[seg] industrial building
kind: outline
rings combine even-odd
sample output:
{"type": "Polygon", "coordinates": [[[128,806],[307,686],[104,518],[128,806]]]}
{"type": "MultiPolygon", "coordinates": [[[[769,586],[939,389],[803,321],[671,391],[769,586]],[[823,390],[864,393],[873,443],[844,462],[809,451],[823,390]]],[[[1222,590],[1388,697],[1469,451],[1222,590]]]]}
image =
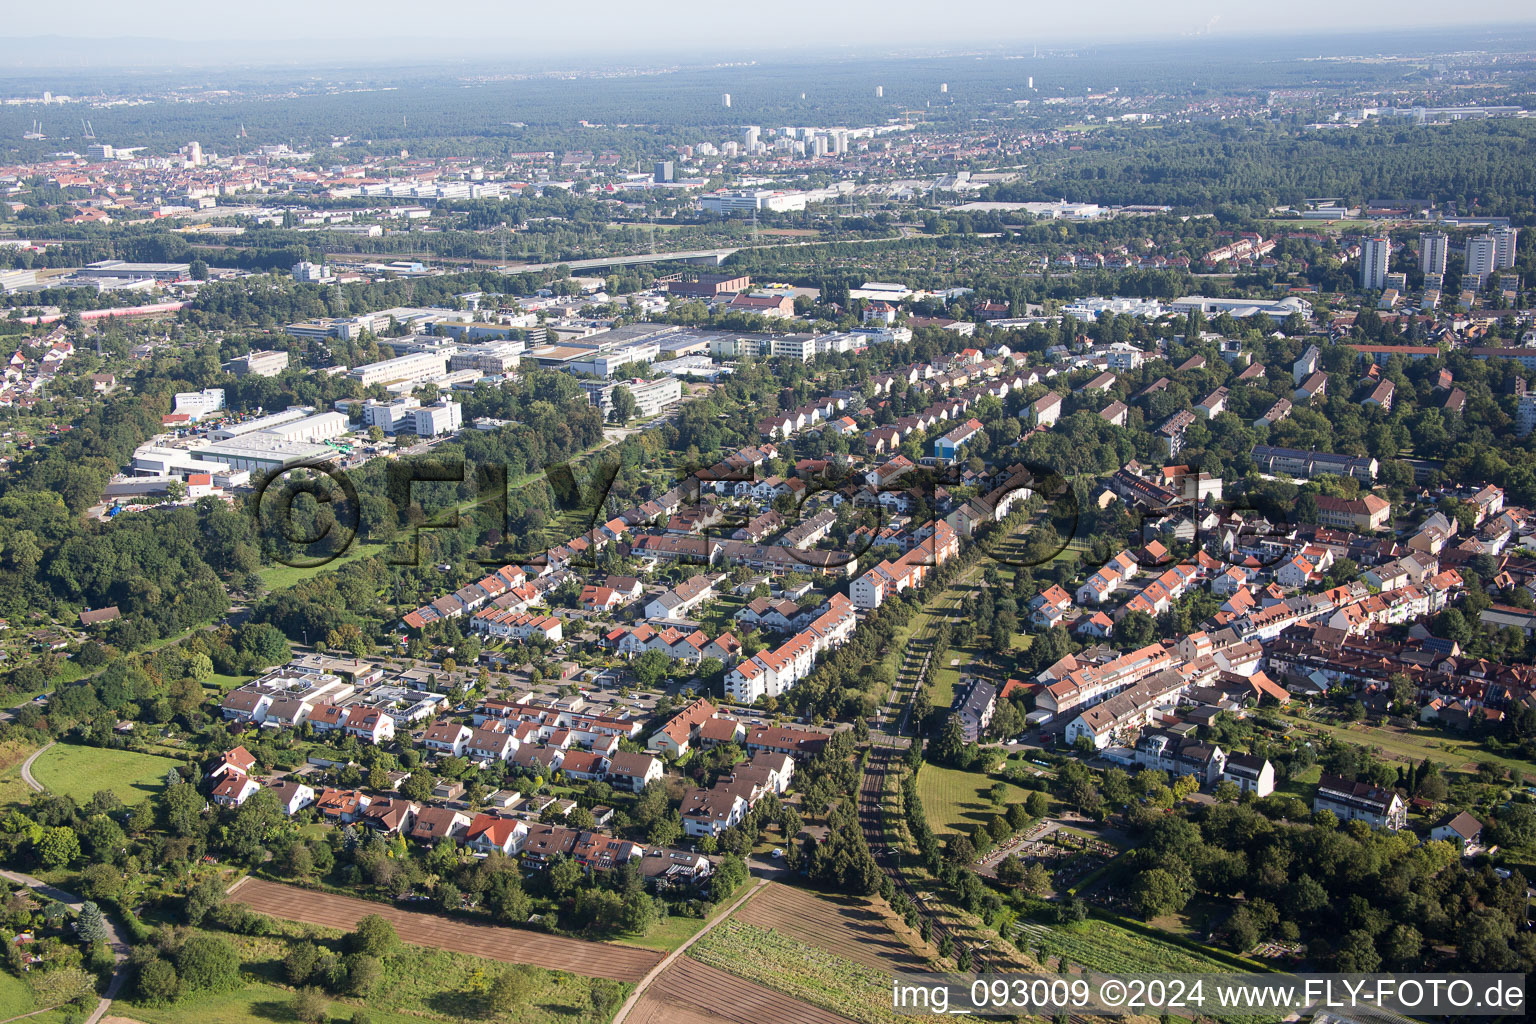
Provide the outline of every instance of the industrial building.
{"type": "Polygon", "coordinates": [[[110,259],[95,262],[77,271],[74,276],[83,279],[99,278],[118,279],[151,279],[164,283],[183,281],[190,277],[190,263],[139,263],[110,259]]]}

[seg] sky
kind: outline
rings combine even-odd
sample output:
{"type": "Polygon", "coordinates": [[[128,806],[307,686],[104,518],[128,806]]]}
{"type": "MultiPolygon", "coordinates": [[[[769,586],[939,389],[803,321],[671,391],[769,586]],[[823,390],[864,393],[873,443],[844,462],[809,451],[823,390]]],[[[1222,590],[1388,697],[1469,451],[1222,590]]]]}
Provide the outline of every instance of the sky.
{"type": "Polygon", "coordinates": [[[305,51],[328,45],[377,47],[380,58],[446,44],[461,52],[502,53],[509,58],[532,55],[710,56],[831,47],[866,52],[876,48],[994,48],[1006,44],[1083,44],[1155,37],[1294,35],[1342,31],[1536,23],[1536,5],[1527,0],[1482,0],[1468,8],[1438,0],[1397,0],[1388,7],[1319,0],[1261,3],[1250,0],[1099,0],[1065,4],[1057,0],[776,0],[771,4],[722,3],[717,0],[662,0],[656,3],[604,0],[557,4],[519,0],[459,0],[435,5],[418,0],[217,2],[200,7],[192,17],[184,0],[70,0],[67,17],[53,4],[6,2],[5,33],[15,41],[40,36],[94,39],[132,38],[229,44],[237,40],[259,58],[269,42],[288,42],[305,51]]]}

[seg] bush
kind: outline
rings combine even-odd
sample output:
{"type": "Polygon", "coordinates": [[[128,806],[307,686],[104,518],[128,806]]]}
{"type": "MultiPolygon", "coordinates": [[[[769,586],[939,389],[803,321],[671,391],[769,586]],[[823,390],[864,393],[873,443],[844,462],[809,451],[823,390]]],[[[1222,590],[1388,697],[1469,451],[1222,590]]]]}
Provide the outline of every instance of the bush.
{"type": "Polygon", "coordinates": [[[304,987],[294,994],[290,1004],[290,1008],[295,1018],[305,1024],[320,1024],[328,1015],[329,1005],[320,991],[313,987],[304,987]]]}
{"type": "Polygon", "coordinates": [[[177,955],[176,964],[184,989],[188,991],[224,991],[238,986],[240,963],[238,954],[230,944],[222,939],[205,936],[195,936],[187,940],[177,955]]]}
{"type": "Polygon", "coordinates": [[[180,980],[175,968],[171,963],[157,957],[148,961],[140,966],[137,984],[139,1001],[151,1006],[165,1006],[176,1001],[180,994],[180,980]]]}

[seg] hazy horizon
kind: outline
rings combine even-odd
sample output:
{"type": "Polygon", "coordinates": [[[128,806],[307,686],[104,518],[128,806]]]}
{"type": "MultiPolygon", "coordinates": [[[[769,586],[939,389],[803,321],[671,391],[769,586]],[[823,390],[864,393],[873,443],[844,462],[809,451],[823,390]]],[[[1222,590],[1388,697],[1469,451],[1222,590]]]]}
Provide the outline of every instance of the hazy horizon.
{"type": "Polygon", "coordinates": [[[895,49],[927,51],[995,51],[1012,47],[1086,47],[1136,41],[1295,39],[1368,32],[1388,37],[1430,29],[1473,32],[1499,26],[1536,26],[1536,7],[1505,0],[1456,11],[1422,0],[1406,0],[1393,9],[1390,25],[1383,28],[1379,12],[1307,0],[1280,7],[1237,6],[1196,0],[1174,0],[1155,6],[1110,0],[1084,8],[1051,4],[966,0],[946,6],[943,20],[934,18],[932,4],[891,0],[877,10],[785,0],[770,11],[736,10],[685,0],[653,13],[605,0],[583,6],[580,19],[547,7],[520,10],[485,0],[467,0],[423,19],[421,5],[389,0],[363,5],[316,5],[280,0],[258,7],[221,6],[207,17],[188,21],[182,5],[150,0],[128,7],[99,0],[78,0],[65,27],[53,10],[38,6],[8,12],[8,37],[0,45],[12,70],[104,66],[204,67],[223,60],[274,66],[316,61],[350,65],[390,61],[454,64],[473,59],[544,65],[574,59],[712,62],[818,51],[874,56],[895,49]]]}

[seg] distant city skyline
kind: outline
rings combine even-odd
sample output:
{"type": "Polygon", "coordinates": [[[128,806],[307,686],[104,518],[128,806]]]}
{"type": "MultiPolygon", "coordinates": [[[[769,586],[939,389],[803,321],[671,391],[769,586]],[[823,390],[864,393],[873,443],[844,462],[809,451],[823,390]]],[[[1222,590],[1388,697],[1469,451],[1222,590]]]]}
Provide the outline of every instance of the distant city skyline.
{"type": "MultiPolygon", "coordinates": [[[[501,54],[509,61],[557,56],[695,56],[705,60],[716,54],[813,48],[843,48],[867,53],[874,47],[996,47],[1007,44],[1089,45],[1138,39],[1307,35],[1384,29],[1379,10],[1307,0],[1284,5],[1237,5],[1199,0],[1169,0],[1155,5],[1119,0],[1077,5],[968,0],[946,6],[940,18],[931,4],[905,0],[841,5],[785,0],[766,12],[687,0],[652,9],[600,0],[581,6],[579,19],[570,10],[471,0],[430,10],[401,0],[378,0],[368,5],[324,5],[278,0],[259,6],[219,5],[190,20],[183,4],[150,0],[127,6],[100,0],[76,0],[65,19],[47,5],[16,6],[6,14],[11,47],[24,48],[29,36],[86,41],[72,64],[110,55],[100,42],[212,43],[260,62],[285,63],[338,43],[374,46],[379,60],[416,55],[451,60],[456,51],[422,53],[420,48],[459,44],[459,54],[501,54]],[[292,46],[291,53],[270,51],[273,44],[292,46]]],[[[1390,31],[1536,23],[1536,10],[1527,1],[1495,0],[1462,10],[1427,0],[1404,0],[1391,9],[1390,31]]],[[[349,63],[369,58],[368,52],[336,51],[330,56],[349,63]]],[[[188,53],[188,63],[200,63],[198,54],[188,53]]]]}

